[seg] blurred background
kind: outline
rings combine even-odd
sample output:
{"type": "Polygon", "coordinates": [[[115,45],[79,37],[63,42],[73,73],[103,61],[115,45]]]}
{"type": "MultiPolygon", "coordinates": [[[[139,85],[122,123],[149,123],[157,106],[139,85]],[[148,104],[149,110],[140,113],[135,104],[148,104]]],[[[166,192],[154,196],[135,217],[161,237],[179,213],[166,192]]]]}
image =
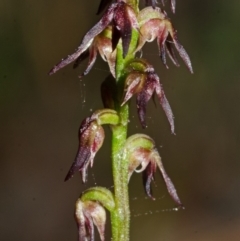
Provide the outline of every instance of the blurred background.
{"type": "MultiPolygon", "coordinates": [[[[99,185],[111,188],[112,184],[110,158],[110,129],[105,128],[107,134],[103,147],[97,155],[93,169],[89,172],[89,182],[82,186],[79,174],[64,184],[64,178],[75,156],[78,145],[78,129],[81,121],[93,111],[102,107],[100,95],[100,85],[109,73],[107,65],[99,58],[90,74],[81,81],[77,77],[84,69],[86,62],[74,71],[70,65],[49,78],[47,74],[51,67],[77,47],[82,37],[99,18],[96,14],[99,2],[94,0],[83,1],[77,0],[52,0],[33,1],[0,0],[0,165],[1,178],[0,187],[0,239],[6,241],[77,240],[77,230],[73,214],[75,201],[83,190],[94,185],[99,185]]],[[[174,204],[167,192],[160,175],[156,175],[156,184],[153,189],[156,201],[146,199],[140,175],[135,174],[130,183],[131,209],[132,213],[131,232],[131,241],[171,241],[179,240],[190,241],[212,241],[239,240],[240,234],[240,108],[239,104],[240,82],[240,35],[239,31],[240,15],[240,2],[236,0],[230,2],[213,0],[177,1],[176,14],[168,13],[178,31],[179,39],[191,57],[195,74],[190,74],[181,61],[181,68],[177,68],[169,62],[169,70],[165,69],[158,56],[156,42],[146,45],[142,56],[150,60],[159,74],[166,94],[175,115],[176,136],[172,135],[165,116],[160,106],[149,102],[147,113],[148,128],[142,131],[136,113],[135,100],[131,104],[129,135],[137,132],[146,133],[155,139],[166,169],[171,178],[186,209],[177,212],[173,210],[174,204]]],[[[106,240],[110,240],[111,236],[108,223],[106,240]]]]}

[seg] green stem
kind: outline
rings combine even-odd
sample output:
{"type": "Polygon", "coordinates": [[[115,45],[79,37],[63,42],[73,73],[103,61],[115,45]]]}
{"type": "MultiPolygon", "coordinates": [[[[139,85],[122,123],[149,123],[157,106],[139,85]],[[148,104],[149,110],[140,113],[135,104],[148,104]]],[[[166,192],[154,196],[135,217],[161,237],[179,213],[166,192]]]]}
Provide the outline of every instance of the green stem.
{"type": "MultiPolygon", "coordinates": [[[[122,152],[127,138],[127,131],[129,116],[129,108],[128,104],[121,106],[116,102],[117,106],[117,111],[120,117],[120,124],[113,127],[112,130],[112,160],[113,176],[114,186],[115,210],[111,213],[112,235],[112,241],[129,241],[130,214],[129,204],[128,187],[128,160],[124,157],[122,152]]],[[[138,35],[137,31],[132,31],[132,37],[131,41],[128,55],[123,60],[122,47],[121,43],[118,45],[117,50],[116,73],[116,79],[120,96],[122,91],[124,82],[125,74],[125,67],[128,62],[134,58],[134,51],[137,45],[138,35]]]]}
{"type": "Polygon", "coordinates": [[[120,108],[119,113],[122,118],[121,124],[113,128],[112,149],[112,160],[114,185],[115,209],[112,213],[111,222],[112,220],[112,241],[129,241],[129,231],[130,213],[129,209],[128,186],[128,161],[122,157],[122,150],[126,140],[127,136],[127,124],[123,124],[128,121],[128,117],[129,109],[128,105],[123,106],[125,107],[120,108]]]}
{"type": "Polygon", "coordinates": [[[126,2],[131,6],[132,6],[133,9],[137,12],[138,12],[139,7],[138,9],[139,4],[139,0],[127,0],[126,2]]]}

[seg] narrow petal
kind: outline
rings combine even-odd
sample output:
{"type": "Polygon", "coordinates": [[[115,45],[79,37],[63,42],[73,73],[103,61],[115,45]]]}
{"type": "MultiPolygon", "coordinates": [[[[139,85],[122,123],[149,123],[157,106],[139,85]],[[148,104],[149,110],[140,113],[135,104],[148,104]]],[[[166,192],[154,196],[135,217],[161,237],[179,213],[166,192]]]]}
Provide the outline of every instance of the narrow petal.
{"type": "Polygon", "coordinates": [[[65,179],[65,181],[69,180],[74,174],[76,171],[80,171],[82,174],[82,178],[83,182],[86,182],[87,176],[87,170],[89,165],[93,166],[93,161],[95,156],[97,152],[101,147],[103,143],[103,141],[105,137],[103,128],[99,125],[98,124],[96,120],[91,120],[91,118],[86,118],[82,123],[80,127],[79,136],[79,147],[76,158],[75,159],[65,179]]]}
{"type": "Polygon", "coordinates": [[[174,186],[174,185],[166,172],[162,163],[161,158],[158,153],[156,149],[153,153],[153,157],[157,165],[158,166],[164,180],[167,187],[167,189],[170,195],[175,202],[178,206],[183,207],[182,202],[181,204],[180,198],[179,198],[175,187],[174,186]]]}
{"type": "Polygon", "coordinates": [[[145,188],[146,193],[148,196],[149,197],[153,200],[155,200],[155,199],[152,194],[151,182],[154,180],[154,174],[156,170],[155,165],[154,163],[149,163],[145,170],[144,170],[143,174],[142,178],[143,176],[143,184],[145,188]]]}
{"type": "Polygon", "coordinates": [[[160,84],[158,76],[154,74],[153,78],[154,78],[158,79],[158,84],[156,86],[156,93],[158,97],[160,103],[166,115],[171,128],[171,131],[174,135],[175,131],[174,122],[174,118],[172,110],[168,101],[162,88],[160,84]]]}
{"type": "Polygon", "coordinates": [[[77,222],[79,233],[79,241],[94,241],[94,225],[96,226],[98,230],[100,235],[101,241],[104,241],[105,230],[106,216],[106,212],[104,208],[96,201],[86,200],[82,200],[82,197],[77,200],[75,210],[75,217],[77,222]]]}
{"type": "Polygon", "coordinates": [[[115,13],[113,18],[115,27],[120,31],[122,40],[123,53],[123,57],[127,57],[125,56],[127,55],[130,43],[132,34],[132,29],[137,29],[138,27],[138,23],[134,10],[128,5],[124,2],[119,2],[117,7],[116,8],[115,13]]]}
{"type": "Polygon", "coordinates": [[[112,50],[114,51],[116,48],[118,44],[121,37],[121,33],[119,29],[116,28],[116,26],[113,26],[112,31],[112,50]]]}
{"type": "Polygon", "coordinates": [[[176,0],[171,0],[171,9],[173,13],[175,13],[176,5],[176,0]]]}
{"type": "Polygon", "coordinates": [[[147,97],[146,93],[144,91],[140,93],[137,96],[137,109],[138,115],[142,128],[146,128],[147,126],[145,118],[146,116],[147,97]]]}
{"type": "Polygon", "coordinates": [[[87,161],[85,165],[84,165],[80,171],[82,178],[83,183],[86,183],[88,179],[88,167],[90,162],[88,160],[88,163],[87,161]]]}
{"type": "Polygon", "coordinates": [[[95,209],[91,211],[91,215],[95,226],[96,226],[100,236],[101,241],[104,241],[105,239],[105,230],[106,218],[106,214],[105,210],[102,206],[97,203],[96,204],[95,209]]]}
{"type": "Polygon", "coordinates": [[[82,211],[83,210],[76,209],[75,213],[75,217],[77,222],[78,230],[78,239],[79,241],[86,240],[88,235],[87,232],[85,224],[86,219],[82,211]]]}
{"type": "Polygon", "coordinates": [[[100,36],[97,38],[97,42],[96,45],[98,49],[99,53],[103,60],[107,62],[109,66],[110,71],[115,78],[115,69],[116,55],[116,51],[113,50],[112,45],[112,40],[109,38],[104,36],[100,36]]]}
{"type": "MultiPolygon", "coordinates": [[[[87,237],[87,240],[92,241],[94,241],[94,223],[91,216],[88,212],[85,211],[84,215],[86,219],[85,224],[89,238],[89,240],[87,237]]],[[[83,239],[79,237],[79,241],[86,240],[84,239],[83,239]]]]}
{"type": "Polygon", "coordinates": [[[145,119],[146,113],[146,109],[147,103],[150,99],[152,96],[156,86],[156,83],[154,78],[149,78],[149,74],[148,74],[146,83],[145,84],[142,91],[137,95],[137,108],[138,114],[140,121],[141,124],[143,128],[147,128],[145,119]]]}
{"type": "Polygon", "coordinates": [[[78,67],[82,62],[83,61],[87,58],[89,57],[89,49],[88,49],[80,55],[76,60],[73,65],[73,67],[74,69],[78,67]]]}
{"type": "MultiPolygon", "coordinates": [[[[115,11],[114,18],[114,23],[116,27],[117,31],[118,29],[121,35],[123,48],[123,56],[125,57],[127,55],[129,46],[130,44],[132,32],[132,28],[130,20],[128,17],[127,11],[126,7],[127,9],[126,3],[122,2],[121,1],[118,5],[118,6],[115,11]]],[[[115,31],[116,33],[116,30],[115,31]]]]}
{"type": "MultiPolygon", "coordinates": [[[[73,177],[74,173],[81,170],[86,163],[90,158],[91,156],[91,152],[89,147],[83,147],[81,146],[78,151],[77,155],[74,162],[73,163],[69,171],[66,176],[64,181],[66,181],[73,177]]],[[[86,180],[85,176],[83,179],[86,180]]]]}
{"type": "Polygon", "coordinates": [[[190,72],[193,73],[193,70],[190,58],[183,46],[181,45],[177,39],[176,34],[175,32],[174,34],[173,41],[176,49],[177,49],[178,52],[180,56],[183,60],[190,72]]]}
{"type": "Polygon", "coordinates": [[[173,45],[167,38],[166,45],[166,47],[167,53],[169,57],[175,66],[179,67],[180,66],[174,50],[173,45]]]}
{"type": "Polygon", "coordinates": [[[105,13],[99,22],[91,29],[90,29],[84,37],[81,44],[80,45],[75,52],[67,57],[61,61],[50,70],[49,75],[51,75],[55,73],[59,70],[77,59],[91,44],[94,38],[95,37],[105,29],[112,20],[113,18],[114,11],[116,7],[116,4],[112,4],[106,11],[105,13]]]}
{"type": "MultiPolygon", "coordinates": [[[[173,13],[175,13],[176,5],[176,0],[171,0],[171,9],[173,13]]],[[[161,1],[163,6],[165,5],[164,0],[161,1]]]]}
{"type": "Polygon", "coordinates": [[[92,68],[97,58],[97,48],[93,45],[92,45],[89,50],[89,59],[88,64],[86,69],[79,77],[81,78],[88,74],[89,72],[92,68]]]}
{"type": "Polygon", "coordinates": [[[160,29],[158,35],[157,40],[159,51],[160,57],[164,65],[168,68],[167,64],[166,63],[166,45],[165,45],[168,34],[168,32],[165,26],[163,29],[160,29]]]}

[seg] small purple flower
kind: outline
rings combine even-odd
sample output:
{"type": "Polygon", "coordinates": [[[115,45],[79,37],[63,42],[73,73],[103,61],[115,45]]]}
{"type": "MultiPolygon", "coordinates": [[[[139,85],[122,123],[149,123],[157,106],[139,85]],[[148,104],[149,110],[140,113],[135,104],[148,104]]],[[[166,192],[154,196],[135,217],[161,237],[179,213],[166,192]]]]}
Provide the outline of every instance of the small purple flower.
{"type": "Polygon", "coordinates": [[[174,49],[175,48],[191,73],[193,73],[193,71],[190,59],[186,51],[183,47],[178,41],[176,32],[166,14],[161,9],[156,7],[154,10],[152,7],[148,7],[139,12],[138,16],[138,20],[140,28],[140,39],[138,44],[137,51],[141,50],[143,46],[147,42],[151,42],[157,39],[158,48],[160,57],[165,66],[167,67],[166,60],[166,53],[169,57],[176,66],[180,66],[179,65],[174,49]]]}
{"type": "Polygon", "coordinates": [[[115,77],[115,69],[116,55],[116,51],[113,51],[112,46],[112,41],[110,37],[110,36],[112,32],[111,27],[108,27],[101,33],[95,37],[92,43],[88,49],[76,59],[76,60],[73,67],[75,68],[87,57],[89,57],[89,59],[86,70],[79,76],[80,78],[88,74],[89,72],[92,68],[97,58],[97,53],[99,53],[103,60],[107,62],[108,63],[111,74],[115,77]]]}
{"type": "Polygon", "coordinates": [[[134,171],[138,173],[143,172],[143,181],[146,193],[150,198],[154,199],[152,195],[151,183],[154,179],[154,175],[158,169],[161,173],[165,183],[168,191],[170,195],[174,201],[179,207],[183,207],[173,183],[172,182],[165,170],[160,156],[155,146],[153,139],[146,135],[142,134],[136,134],[130,137],[129,137],[126,143],[126,152],[129,159],[129,172],[128,176],[129,180],[134,171]],[[141,167],[139,170],[139,165],[141,167]]]}
{"type": "Polygon", "coordinates": [[[105,30],[108,26],[112,26],[112,40],[113,50],[114,50],[120,38],[122,39],[123,53],[124,58],[127,55],[132,34],[132,29],[138,29],[138,25],[137,18],[134,11],[131,6],[130,6],[123,1],[119,1],[116,3],[114,3],[109,6],[98,23],[89,30],[84,37],[80,45],[73,54],[70,55],[61,61],[51,69],[49,73],[50,75],[55,73],[59,70],[72,62],[76,60],[90,47],[90,62],[86,71],[87,73],[92,66],[95,61],[96,57],[96,46],[92,44],[96,36],[105,30]]]}
{"type": "Polygon", "coordinates": [[[69,180],[74,174],[76,171],[80,171],[82,175],[82,179],[85,183],[87,179],[87,169],[89,165],[90,164],[92,168],[94,158],[97,152],[101,147],[103,143],[103,141],[105,137],[104,131],[101,125],[99,125],[96,119],[90,118],[86,118],[82,123],[80,127],[79,134],[79,147],[75,160],[72,165],[65,179],[65,181],[69,180]]]}
{"type": "Polygon", "coordinates": [[[75,159],[65,179],[65,181],[69,180],[77,171],[81,172],[83,182],[86,182],[87,176],[87,171],[89,164],[92,168],[93,164],[94,158],[96,154],[101,147],[103,143],[105,136],[104,130],[102,126],[103,124],[115,125],[119,124],[119,117],[116,111],[109,109],[105,108],[100,110],[95,111],[92,115],[84,120],[81,124],[79,131],[79,146],[77,154],[75,159]]]}
{"type": "Polygon", "coordinates": [[[162,87],[160,83],[160,79],[154,71],[153,67],[144,60],[140,59],[129,64],[132,65],[138,63],[143,64],[139,70],[133,70],[137,68],[135,66],[131,67],[134,69],[127,75],[125,82],[125,92],[122,104],[123,106],[135,93],[137,96],[137,109],[140,122],[143,128],[146,128],[145,115],[146,117],[146,108],[147,104],[151,97],[156,93],[159,101],[165,113],[170,124],[172,133],[174,133],[174,117],[169,103],[166,97],[162,87]]]}

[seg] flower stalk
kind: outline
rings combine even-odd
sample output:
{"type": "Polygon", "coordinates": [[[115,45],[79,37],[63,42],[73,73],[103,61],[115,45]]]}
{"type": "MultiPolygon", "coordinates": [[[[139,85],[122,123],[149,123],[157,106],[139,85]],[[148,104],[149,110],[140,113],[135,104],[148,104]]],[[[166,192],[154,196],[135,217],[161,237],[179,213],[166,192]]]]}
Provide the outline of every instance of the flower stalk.
{"type": "MultiPolygon", "coordinates": [[[[101,0],[98,13],[103,12],[102,18],[87,32],[78,48],[70,55],[63,59],[50,70],[49,75],[53,74],[73,61],[75,69],[81,61],[88,57],[87,69],[78,77],[82,78],[89,73],[95,62],[99,53],[102,59],[108,63],[111,75],[102,84],[101,91],[104,109],[98,110],[82,121],[79,131],[79,146],[76,157],[64,181],[70,180],[76,172],[80,172],[83,183],[87,181],[88,168],[93,166],[94,160],[98,150],[102,147],[105,137],[103,125],[109,125],[112,132],[112,147],[111,154],[114,188],[113,192],[103,187],[97,187],[91,188],[82,193],[76,203],[75,216],[78,225],[79,241],[94,241],[94,224],[98,231],[101,241],[105,240],[106,209],[110,212],[112,233],[111,241],[129,241],[130,223],[130,215],[128,185],[133,172],[143,173],[143,181],[146,194],[153,200],[151,184],[158,168],[162,176],[169,194],[178,207],[183,208],[175,187],[165,170],[159,153],[152,138],[143,134],[138,134],[128,137],[127,133],[129,118],[129,100],[136,94],[137,109],[140,122],[143,128],[147,126],[145,121],[147,102],[156,94],[160,104],[164,111],[171,128],[171,131],[174,135],[174,118],[172,110],[161,85],[159,76],[155,72],[153,66],[144,59],[135,57],[136,53],[142,49],[146,42],[151,42],[156,39],[159,51],[159,56],[167,69],[166,56],[170,58],[174,65],[179,66],[175,52],[176,50],[191,73],[193,72],[190,59],[186,51],[177,39],[176,33],[165,11],[158,7],[156,0],[145,0],[146,7],[140,11],[139,6],[139,0],[101,0]]],[[[175,0],[169,0],[173,14],[177,6],[175,0]]]]}
{"type": "MultiPolygon", "coordinates": [[[[129,204],[128,183],[128,172],[129,162],[123,154],[123,150],[127,137],[127,132],[129,116],[129,105],[127,104],[121,106],[120,103],[117,103],[118,113],[120,117],[120,124],[112,128],[112,163],[114,186],[114,190],[116,207],[111,219],[112,227],[112,239],[115,241],[122,241],[120,240],[129,241],[130,214],[129,204]]],[[[133,53],[137,45],[137,39],[138,33],[133,31],[132,34],[132,38],[130,44],[129,52],[125,58],[123,58],[123,52],[121,44],[117,47],[116,76],[117,85],[122,86],[124,81],[126,65],[131,60],[135,58],[133,53]]]]}

